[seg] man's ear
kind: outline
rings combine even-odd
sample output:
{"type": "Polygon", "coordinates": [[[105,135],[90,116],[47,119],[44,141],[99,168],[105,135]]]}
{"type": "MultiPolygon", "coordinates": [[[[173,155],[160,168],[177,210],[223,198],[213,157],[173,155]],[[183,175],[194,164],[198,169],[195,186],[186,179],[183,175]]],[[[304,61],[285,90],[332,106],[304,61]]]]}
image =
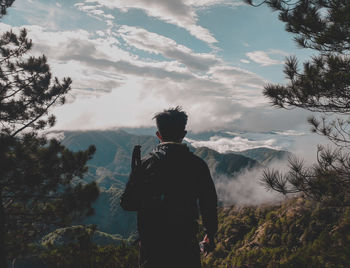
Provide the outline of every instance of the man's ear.
{"type": "Polygon", "coordinates": [[[163,139],[159,131],[158,132],[157,130],[156,135],[161,142],[162,142],[163,139]]]}

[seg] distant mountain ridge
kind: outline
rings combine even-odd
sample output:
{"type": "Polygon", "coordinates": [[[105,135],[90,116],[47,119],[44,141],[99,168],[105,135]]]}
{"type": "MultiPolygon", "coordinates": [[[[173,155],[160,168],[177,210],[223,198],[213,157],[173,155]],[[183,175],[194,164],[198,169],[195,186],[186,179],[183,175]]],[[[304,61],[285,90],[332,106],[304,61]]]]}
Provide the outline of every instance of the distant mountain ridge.
{"type": "MultiPolygon", "coordinates": [[[[92,160],[88,162],[89,170],[85,177],[85,181],[96,181],[101,190],[100,196],[94,205],[95,211],[95,215],[88,218],[83,221],[84,224],[96,224],[100,231],[112,234],[119,234],[127,238],[135,232],[136,228],[136,218],[135,213],[126,212],[121,209],[119,205],[120,196],[124,188],[130,172],[130,165],[132,152],[134,145],[139,144],[142,146],[142,156],[146,155],[159,143],[158,139],[154,136],[130,134],[123,130],[108,130],[104,131],[65,131],[62,144],[74,151],[86,149],[89,145],[94,144],[97,150],[92,160]]],[[[204,147],[195,148],[188,144],[191,151],[206,161],[211,171],[214,181],[216,177],[222,174],[233,179],[240,172],[245,169],[260,167],[268,162],[278,159],[284,155],[284,151],[278,151],[266,148],[259,148],[248,150],[241,152],[220,153],[214,150],[204,147]]]]}
{"type": "Polygon", "coordinates": [[[97,150],[93,158],[89,163],[90,166],[105,167],[120,174],[128,174],[130,170],[131,153],[134,145],[140,144],[142,147],[142,152],[144,155],[150,152],[156,145],[158,143],[156,138],[151,136],[141,135],[142,136],[130,134],[122,130],[109,130],[107,131],[72,131],[64,132],[64,139],[62,140],[62,144],[74,151],[86,149],[89,145],[94,144],[97,150]]]}
{"type": "Polygon", "coordinates": [[[270,148],[262,147],[258,147],[260,148],[255,148],[246,150],[239,152],[233,152],[233,153],[245,156],[249,158],[253,159],[257,161],[261,164],[263,165],[267,165],[274,161],[278,160],[282,160],[286,159],[292,155],[290,152],[283,150],[275,150],[270,148]]]}
{"type": "Polygon", "coordinates": [[[243,169],[248,168],[259,167],[261,166],[258,161],[240,154],[234,153],[229,153],[221,154],[214,150],[210,149],[206,147],[199,147],[194,150],[194,154],[200,157],[206,161],[214,179],[216,175],[223,174],[229,176],[233,176],[238,173],[243,169]]]}

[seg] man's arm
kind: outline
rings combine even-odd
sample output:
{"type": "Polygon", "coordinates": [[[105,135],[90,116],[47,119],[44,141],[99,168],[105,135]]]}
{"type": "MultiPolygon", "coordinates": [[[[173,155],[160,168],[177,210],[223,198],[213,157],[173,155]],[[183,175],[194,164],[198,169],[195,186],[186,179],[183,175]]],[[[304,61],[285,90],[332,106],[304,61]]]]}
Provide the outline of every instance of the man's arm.
{"type": "Polygon", "coordinates": [[[217,207],[217,195],[215,187],[207,165],[204,161],[201,168],[201,172],[199,180],[199,206],[202,218],[203,224],[205,228],[207,234],[211,243],[214,243],[213,239],[216,233],[218,228],[217,207]]]}
{"type": "Polygon", "coordinates": [[[123,209],[127,211],[137,211],[139,206],[139,200],[138,202],[140,192],[140,188],[137,182],[137,174],[136,174],[132,171],[129,177],[129,181],[127,183],[123,193],[121,197],[120,204],[123,209]]]}

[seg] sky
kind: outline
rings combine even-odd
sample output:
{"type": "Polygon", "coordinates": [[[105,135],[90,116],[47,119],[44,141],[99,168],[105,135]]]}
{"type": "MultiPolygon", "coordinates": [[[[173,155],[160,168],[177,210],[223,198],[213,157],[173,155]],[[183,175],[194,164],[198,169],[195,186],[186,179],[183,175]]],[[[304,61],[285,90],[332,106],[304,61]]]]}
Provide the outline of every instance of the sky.
{"type": "MultiPolygon", "coordinates": [[[[283,72],[283,63],[286,57],[296,55],[301,63],[312,55],[312,51],[298,48],[291,35],[284,30],[284,25],[270,9],[264,6],[257,8],[246,5],[240,0],[72,0],[17,0],[0,22],[0,32],[13,28],[14,32],[25,26],[34,45],[30,55],[47,55],[54,76],[61,78],[69,76],[74,80],[66,104],[54,108],[53,112],[57,117],[56,130],[71,130],[104,129],[120,127],[137,127],[154,125],[152,118],[155,113],[164,109],[180,105],[189,115],[188,129],[194,132],[214,130],[241,131],[245,133],[273,133],[275,140],[283,140],[287,136],[293,139],[310,131],[305,119],[311,114],[302,110],[282,110],[271,107],[269,100],[261,94],[266,83],[286,83],[283,72]]],[[[270,147],[277,146],[269,137],[259,138],[270,147]]],[[[252,134],[241,138],[254,142],[252,134]]]]}

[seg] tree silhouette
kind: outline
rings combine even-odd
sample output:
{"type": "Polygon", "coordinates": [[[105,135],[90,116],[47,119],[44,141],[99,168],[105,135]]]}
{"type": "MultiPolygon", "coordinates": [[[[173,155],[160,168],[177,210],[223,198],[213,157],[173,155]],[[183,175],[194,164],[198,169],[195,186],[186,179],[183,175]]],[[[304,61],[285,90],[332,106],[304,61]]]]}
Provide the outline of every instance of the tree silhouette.
{"type": "Polygon", "coordinates": [[[45,56],[24,58],[32,46],[32,41],[27,39],[27,33],[24,28],[18,36],[11,31],[7,32],[0,36],[0,51],[1,55],[0,62],[0,120],[1,124],[0,129],[0,133],[6,135],[15,136],[26,129],[39,130],[43,129],[48,126],[53,126],[56,118],[52,115],[48,115],[49,109],[56,104],[64,104],[65,100],[65,94],[70,90],[71,78],[64,78],[61,83],[57,78],[52,79],[52,75],[45,56]]]}
{"type": "MultiPolygon", "coordinates": [[[[91,205],[98,195],[98,190],[95,183],[86,184],[81,180],[87,170],[86,163],[92,156],[95,151],[95,147],[91,146],[85,151],[73,152],[64,147],[60,142],[54,139],[48,140],[40,134],[39,130],[43,130],[54,125],[55,117],[49,113],[51,108],[55,105],[60,105],[64,103],[66,93],[70,90],[71,78],[64,78],[61,82],[58,78],[53,78],[45,56],[37,57],[27,56],[33,44],[27,37],[26,29],[22,29],[19,34],[9,31],[0,36],[0,161],[1,165],[0,174],[0,267],[7,267],[8,259],[28,255],[31,251],[31,244],[44,232],[57,226],[69,225],[73,220],[94,213],[91,205]]],[[[2,14],[6,14],[6,8],[10,6],[13,1],[1,1],[2,14]]]]}
{"type": "Polygon", "coordinates": [[[7,8],[11,6],[15,0],[0,0],[0,9],[1,7],[0,14],[0,18],[7,13],[7,8]]]}
{"type": "Polygon", "coordinates": [[[275,106],[287,109],[297,107],[323,114],[319,117],[312,116],[307,120],[312,126],[312,131],[325,136],[338,147],[332,150],[328,148],[318,147],[318,163],[312,167],[306,168],[302,161],[295,159],[290,160],[290,171],[286,174],[282,174],[274,170],[265,171],[263,180],[269,188],[285,194],[290,193],[302,192],[314,199],[335,205],[350,205],[350,157],[349,153],[350,137],[350,121],[348,117],[350,109],[350,1],[343,0],[268,0],[258,3],[251,0],[247,0],[248,4],[255,5],[266,4],[279,13],[279,19],[286,24],[286,31],[291,32],[295,35],[294,39],[300,47],[311,49],[318,52],[319,54],[303,64],[301,69],[295,56],[287,58],[284,70],[288,83],[284,85],[272,84],[266,85],[263,93],[271,102],[275,106]]]}

